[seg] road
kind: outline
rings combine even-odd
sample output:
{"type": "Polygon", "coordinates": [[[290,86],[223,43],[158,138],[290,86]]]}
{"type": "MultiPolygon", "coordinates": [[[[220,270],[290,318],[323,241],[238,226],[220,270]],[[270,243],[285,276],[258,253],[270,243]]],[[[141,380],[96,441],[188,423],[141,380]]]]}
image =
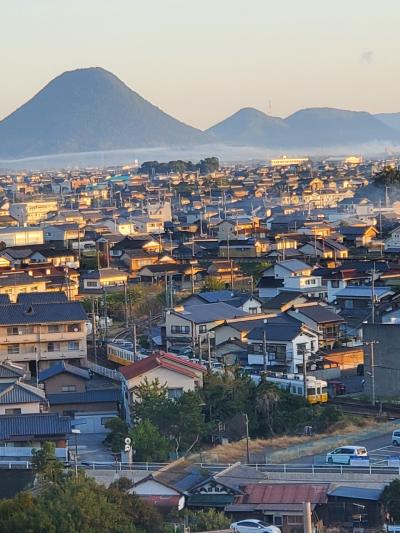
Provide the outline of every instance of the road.
{"type": "MultiPolygon", "coordinates": [[[[367,449],[371,464],[374,465],[382,465],[386,464],[387,458],[393,456],[400,456],[400,447],[394,446],[391,443],[392,432],[391,432],[369,439],[356,440],[353,442],[348,444],[365,447],[367,449]]],[[[325,454],[319,454],[315,455],[305,456],[290,461],[291,464],[300,464],[317,465],[325,462],[325,454]]],[[[399,428],[400,426],[400,420],[399,422],[399,428]]]]}

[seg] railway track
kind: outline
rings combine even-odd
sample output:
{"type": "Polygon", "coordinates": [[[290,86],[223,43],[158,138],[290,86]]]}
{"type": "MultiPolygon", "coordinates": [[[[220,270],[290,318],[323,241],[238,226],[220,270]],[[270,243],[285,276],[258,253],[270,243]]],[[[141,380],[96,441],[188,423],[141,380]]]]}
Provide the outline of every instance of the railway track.
{"type": "Polygon", "coordinates": [[[400,418],[400,405],[398,406],[392,404],[382,403],[376,404],[375,406],[364,403],[352,401],[345,400],[344,398],[336,398],[329,403],[339,406],[345,413],[355,414],[359,414],[367,416],[376,417],[396,418],[400,418]]]}

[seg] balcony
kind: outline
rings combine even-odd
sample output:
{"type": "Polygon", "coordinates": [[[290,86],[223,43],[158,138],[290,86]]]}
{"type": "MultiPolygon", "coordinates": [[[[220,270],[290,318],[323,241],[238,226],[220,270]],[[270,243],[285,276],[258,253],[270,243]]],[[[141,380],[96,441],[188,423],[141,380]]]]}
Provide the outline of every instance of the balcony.
{"type": "Polygon", "coordinates": [[[33,333],[9,334],[4,337],[0,337],[0,344],[35,344],[39,342],[53,342],[75,340],[82,340],[86,338],[86,332],[82,329],[81,331],[73,332],[68,332],[66,331],[50,333],[49,332],[37,333],[33,333]]]}
{"type": "Polygon", "coordinates": [[[22,351],[24,352],[10,354],[7,350],[0,350],[0,361],[3,361],[7,359],[15,362],[34,361],[37,359],[38,361],[45,360],[81,358],[86,357],[87,351],[83,349],[78,350],[74,350],[47,351],[22,351]]]}

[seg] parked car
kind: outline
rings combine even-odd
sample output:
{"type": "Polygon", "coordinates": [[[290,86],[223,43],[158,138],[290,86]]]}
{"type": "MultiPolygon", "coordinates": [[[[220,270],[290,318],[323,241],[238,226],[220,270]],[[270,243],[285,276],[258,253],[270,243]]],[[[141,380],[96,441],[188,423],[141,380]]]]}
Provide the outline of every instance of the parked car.
{"type": "Polygon", "coordinates": [[[400,446],[400,430],[394,430],[392,434],[392,442],[394,446],[400,446]]]}
{"type": "Polygon", "coordinates": [[[331,452],[326,455],[326,463],[333,464],[350,464],[351,459],[357,457],[368,457],[368,453],[365,447],[359,446],[346,446],[337,448],[331,452]]]}
{"type": "Polygon", "coordinates": [[[266,523],[260,520],[256,519],[249,519],[247,520],[242,520],[231,524],[230,527],[234,533],[281,533],[281,530],[277,527],[266,523]]]}

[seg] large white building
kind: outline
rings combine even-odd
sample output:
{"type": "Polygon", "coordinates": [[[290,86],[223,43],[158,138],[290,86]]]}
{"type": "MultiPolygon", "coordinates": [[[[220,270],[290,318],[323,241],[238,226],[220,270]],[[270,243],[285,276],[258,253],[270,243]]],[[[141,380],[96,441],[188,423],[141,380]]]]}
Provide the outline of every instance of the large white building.
{"type": "Polygon", "coordinates": [[[4,228],[0,228],[0,242],[4,242],[7,247],[22,246],[29,245],[44,244],[44,234],[43,229],[39,228],[34,228],[28,227],[24,228],[14,227],[8,227],[4,228]]]}

